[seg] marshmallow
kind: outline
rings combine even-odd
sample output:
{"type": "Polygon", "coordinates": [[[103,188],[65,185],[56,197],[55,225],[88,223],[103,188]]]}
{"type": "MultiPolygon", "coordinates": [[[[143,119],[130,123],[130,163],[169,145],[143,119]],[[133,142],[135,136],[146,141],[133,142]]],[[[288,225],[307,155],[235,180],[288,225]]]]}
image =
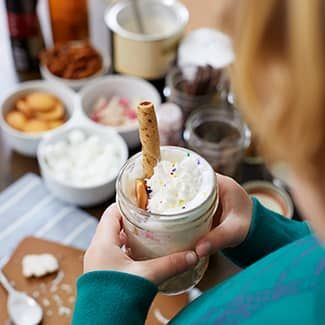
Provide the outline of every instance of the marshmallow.
{"type": "Polygon", "coordinates": [[[80,129],[74,129],[64,139],[53,144],[49,144],[45,149],[45,159],[50,169],[57,179],[76,186],[91,186],[102,183],[113,175],[116,174],[121,164],[121,155],[118,147],[114,142],[110,143],[106,143],[103,139],[96,135],[88,135],[80,129]]]}
{"type": "Polygon", "coordinates": [[[59,269],[59,265],[57,260],[56,257],[50,254],[41,254],[39,255],[25,255],[22,260],[22,272],[25,277],[33,277],[31,276],[39,277],[43,276],[47,274],[52,273],[58,270],[59,269]]]}

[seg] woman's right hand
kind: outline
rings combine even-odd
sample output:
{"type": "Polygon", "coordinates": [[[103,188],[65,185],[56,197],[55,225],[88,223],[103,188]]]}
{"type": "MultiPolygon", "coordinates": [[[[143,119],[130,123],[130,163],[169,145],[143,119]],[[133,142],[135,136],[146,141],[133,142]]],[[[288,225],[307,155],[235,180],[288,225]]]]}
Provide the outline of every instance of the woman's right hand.
{"type": "Polygon", "coordinates": [[[199,240],[196,246],[196,252],[199,257],[208,256],[223,248],[236,247],[244,241],[248,233],[250,227],[252,216],[252,202],[245,190],[231,178],[218,174],[217,178],[219,189],[219,206],[216,214],[214,217],[214,225],[216,225],[211,231],[199,240]]]}

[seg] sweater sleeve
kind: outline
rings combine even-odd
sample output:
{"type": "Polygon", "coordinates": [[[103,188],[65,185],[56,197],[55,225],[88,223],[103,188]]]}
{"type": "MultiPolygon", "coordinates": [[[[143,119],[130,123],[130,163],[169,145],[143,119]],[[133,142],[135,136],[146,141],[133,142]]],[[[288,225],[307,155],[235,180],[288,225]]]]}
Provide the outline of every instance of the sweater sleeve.
{"type": "Polygon", "coordinates": [[[288,219],[266,208],[255,198],[253,198],[253,208],[251,225],[247,236],[243,243],[236,247],[223,250],[224,255],[231,259],[236,264],[244,268],[270,253],[286,245],[311,233],[310,229],[306,222],[302,222],[288,219]]]}
{"type": "Polygon", "coordinates": [[[149,281],[143,278],[130,274],[112,271],[93,271],[85,274],[80,277],[77,282],[77,297],[73,316],[72,325],[97,325],[116,324],[121,325],[140,324],[144,324],[150,306],[157,292],[157,287],[149,281]]]}

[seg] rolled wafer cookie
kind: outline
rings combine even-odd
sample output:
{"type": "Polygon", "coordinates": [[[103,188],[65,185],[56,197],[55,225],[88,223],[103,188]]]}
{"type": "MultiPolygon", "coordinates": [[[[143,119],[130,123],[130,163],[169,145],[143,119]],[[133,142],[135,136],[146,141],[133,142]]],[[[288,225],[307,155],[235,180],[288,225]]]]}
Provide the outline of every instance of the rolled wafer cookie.
{"type": "Polygon", "coordinates": [[[145,178],[150,178],[153,174],[153,170],[160,158],[160,144],[159,135],[156,116],[155,114],[154,105],[149,101],[142,101],[138,106],[137,111],[137,115],[139,126],[140,139],[142,146],[142,157],[143,169],[145,178]]]}

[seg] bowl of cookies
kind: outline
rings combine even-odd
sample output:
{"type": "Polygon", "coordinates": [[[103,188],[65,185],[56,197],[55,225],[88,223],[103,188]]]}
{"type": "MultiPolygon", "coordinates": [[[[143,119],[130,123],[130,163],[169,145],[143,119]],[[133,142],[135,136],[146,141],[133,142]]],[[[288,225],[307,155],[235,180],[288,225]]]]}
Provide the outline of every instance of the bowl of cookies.
{"type": "Polygon", "coordinates": [[[3,98],[0,103],[0,125],[7,141],[14,150],[24,155],[35,157],[38,145],[44,135],[68,124],[71,119],[74,110],[76,93],[64,86],[45,81],[28,81],[21,84],[10,90],[3,98]]]}
{"type": "Polygon", "coordinates": [[[103,55],[88,42],[84,41],[72,41],[58,44],[51,48],[44,50],[41,54],[41,64],[40,69],[43,79],[55,82],[60,82],[73,89],[78,90],[92,80],[104,75],[110,69],[110,59],[103,55]]]}

